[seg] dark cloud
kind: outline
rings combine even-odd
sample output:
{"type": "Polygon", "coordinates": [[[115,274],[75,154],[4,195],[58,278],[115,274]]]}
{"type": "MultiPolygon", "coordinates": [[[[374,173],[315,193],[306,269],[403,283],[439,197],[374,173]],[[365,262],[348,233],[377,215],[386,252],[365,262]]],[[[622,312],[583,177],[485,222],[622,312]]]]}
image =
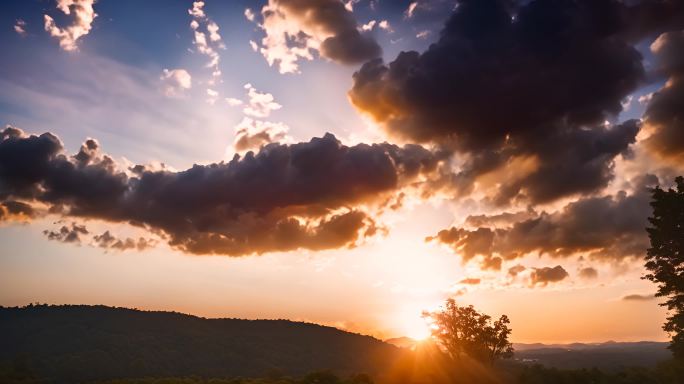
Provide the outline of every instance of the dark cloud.
{"type": "Polygon", "coordinates": [[[142,251],[152,247],[157,244],[155,240],[142,237],[136,239],[128,237],[126,238],[119,238],[112,235],[109,230],[108,230],[101,234],[93,236],[93,244],[103,249],[119,251],[134,250],[142,251]]]}
{"type": "Polygon", "coordinates": [[[498,227],[506,225],[512,222],[522,221],[536,217],[537,213],[530,207],[526,210],[512,213],[508,212],[504,212],[493,215],[471,215],[466,218],[464,225],[470,227],[487,227],[489,226],[498,227]]]}
{"type": "Polygon", "coordinates": [[[684,162],[684,30],[662,34],[651,47],[658,60],[658,70],[669,78],[663,88],[653,94],[644,116],[646,124],[655,131],[645,142],[647,147],[652,151],[681,166],[684,162]]]}
{"type": "Polygon", "coordinates": [[[30,205],[23,202],[10,200],[0,203],[0,221],[11,220],[28,220],[32,218],[37,215],[36,210],[30,205]]]}
{"type": "Polygon", "coordinates": [[[648,224],[650,194],[647,186],[655,186],[659,181],[653,176],[647,176],[635,182],[635,192],[628,194],[622,191],[613,196],[587,197],[570,203],[557,212],[551,213],[542,212],[534,218],[513,222],[503,227],[483,227],[472,229],[454,227],[440,231],[436,236],[427,238],[427,240],[435,240],[447,245],[460,255],[465,263],[481,255],[483,268],[487,268],[491,259],[497,257],[510,260],[532,253],[544,254],[553,257],[566,257],[577,254],[585,254],[595,259],[612,260],[643,256],[649,244],[645,229],[648,224]]]}
{"type": "Polygon", "coordinates": [[[653,294],[644,295],[640,294],[630,294],[622,297],[623,302],[624,301],[648,301],[655,300],[656,296],[653,294]]]}
{"type": "Polygon", "coordinates": [[[508,274],[513,277],[515,277],[520,273],[526,270],[526,269],[527,268],[522,265],[518,264],[508,269],[508,274]]]}
{"type": "Polygon", "coordinates": [[[360,33],[357,28],[357,23],[353,14],[346,9],[342,1],[335,0],[271,0],[271,6],[274,12],[280,12],[306,26],[307,30],[319,31],[329,36],[322,41],[319,49],[321,55],[334,61],[346,64],[356,64],[381,56],[382,50],[378,43],[369,35],[360,33]]]}
{"type": "Polygon", "coordinates": [[[563,280],[569,276],[566,270],[562,266],[558,265],[554,267],[533,268],[530,277],[530,286],[545,286],[551,283],[555,283],[563,280]]]}
{"type": "MultiPolygon", "coordinates": [[[[639,123],[632,121],[608,128],[603,123],[622,111],[621,101],[646,81],[641,55],[634,46],[638,39],[666,27],[653,18],[676,6],[666,2],[633,2],[629,4],[610,0],[537,0],[513,6],[514,2],[491,0],[462,0],[442,31],[439,40],[423,53],[403,52],[387,65],[379,59],[367,62],[354,76],[354,85],[348,94],[354,105],[383,125],[390,134],[414,142],[448,144],[468,159],[461,172],[450,179],[457,188],[474,185],[477,177],[501,168],[516,160],[529,159],[528,169],[514,169],[512,179],[501,181],[491,201],[502,205],[514,198],[524,198],[534,203],[551,201],[564,196],[593,193],[602,188],[613,178],[613,159],[628,150],[639,129],[639,123]]],[[[666,25],[676,25],[678,18],[668,17],[666,25]]]]}
{"type": "Polygon", "coordinates": [[[439,161],[431,152],[417,145],[398,146],[387,144],[344,146],[331,134],[305,142],[289,145],[269,144],[256,153],[249,152],[243,157],[237,156],[229,162],[195,166],[180,172],[133,167],[133,176],[118,170],[114,160],[100,153],[95,141],[86,142],[77,155],[70,157],[62,153],[63,146],[57,137],[48,133],[38,136],[28,136],[13,127],[1,132],[0,153],[0,201],[6,202],[18,199],[49,204],[51,212],[69,216],[128,223],[160,232],[172,247],[191,253],[237,255],[304,249],[317,250],[351,246],[358,240],[376,233],[379,225],[359,205],[383,201],[392,192],[421,175],[434,171],[439,161]]]}
{"type": "Polygon", "coordinates": [[[321,46],[321,54],[330,59],[345,64],[354,64],[363,62],[371,58],[379,57],[381,54],[381,49],[377,42],[370,36],[361,34],[357,29],[346,30],[324,40],[321,46]]]}
{"type": "Polygon", "coordinates": [[[238,129],[236,133],[236,138],[234,144],[235,150],[238,152],[243,152],[249,150],[257,150],[261,147],[270,143],[277,142],[285,137],[285,133],[282,131],[270,129],[269,128],[253,132],[246,129],[238,129]]]}
{"type": "Polygon", "coordinates": [[[53,240],[62,242],[67,243],[75,243],[80,244],[82,241],[81,236],[90,234],[85,225],[79,225],[75,223],[71,223],[70,225],[63,225],[57,230],[44,230],[43,233],[49,240],[53,240]]]}
{"type": "Polygon", "coordinates": [[[588,279],[594,279],[598,277],[598,272],[595,268],[591,267],[584,267],[579,270],[578,274],[581,278],[588,279]]]}
{"type": "Polygon", "coordinates": [[[480,284],[481,280],[480,278],[467,278],[460,281],[459,282],[460,284],[475,285],[480,284]]]}

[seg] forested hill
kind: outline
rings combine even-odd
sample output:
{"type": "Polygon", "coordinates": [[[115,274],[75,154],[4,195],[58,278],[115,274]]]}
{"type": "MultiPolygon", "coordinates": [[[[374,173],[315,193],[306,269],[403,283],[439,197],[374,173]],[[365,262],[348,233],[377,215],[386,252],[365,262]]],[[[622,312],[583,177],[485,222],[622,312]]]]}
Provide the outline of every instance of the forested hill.
{"type": "Polygon", "coordinates": [[[274,372],[295,375],[328,368],[342,374],[363,372],[373,374],[381,371],[395,362],[403,352],[398,348],[373,338],[318,325],[284,320],[207,319],[183,314],[166,312],[151,312],[101,306],[57,306],[36,305],[20,308],[0,308],[0,366],[26,369],[41,377],[48,377],[65,382],[122,377],[171,376],[193,375],[212,377],[258,376],[274,372]]]}

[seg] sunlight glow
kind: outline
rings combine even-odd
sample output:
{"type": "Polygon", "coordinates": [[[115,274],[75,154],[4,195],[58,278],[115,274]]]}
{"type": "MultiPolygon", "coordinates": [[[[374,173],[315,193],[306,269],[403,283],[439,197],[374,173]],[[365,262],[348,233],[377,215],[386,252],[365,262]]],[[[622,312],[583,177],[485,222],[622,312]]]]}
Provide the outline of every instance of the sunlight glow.
{"type": "Polygon", "coordinates": [[[407,336],[417,341],[422,341],[428,339],[431,335],[431,328],[429,322],[425,319],[421,317],[416,318],[411,318],[406,321],[406,336],[407,336]]]}

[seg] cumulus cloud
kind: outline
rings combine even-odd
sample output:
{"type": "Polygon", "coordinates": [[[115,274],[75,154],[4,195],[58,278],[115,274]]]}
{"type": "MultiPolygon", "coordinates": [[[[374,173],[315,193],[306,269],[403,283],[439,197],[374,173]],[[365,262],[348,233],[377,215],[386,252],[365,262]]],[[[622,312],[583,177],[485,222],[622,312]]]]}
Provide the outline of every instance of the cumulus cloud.
{"type": "Polygon", "coordinates": [[[530,275],[530,285],[534,287],[539,286],[546,286],[551,283],[556,283],[561,281],[570,276],[562,266],[558,265],[554,267],[533,268],[530,275]]]}
{"type": "Polygon", "coordinates": [[[595,268],[591,267],[585,267],[580,269],[578,273],[579,277],[583,278],[584,279],[596,279],[598,276],[598,272],[595,268]]]}
{"type": "Polygon", "coordinates": [[[480,278],[467,278],[460,281],[459,280],[459,284],[475,285],[480,284],[481,280],[480,278]]]}
{"type": "Polygon", "coordinates": [[[417,145],[398,146],[385,143],[368,145],[344,146],[331,134],[305,142],[290,144],[269,144],[256,153],[249,152],[244,157],[236,156],[229,162],[195,166],[183,171],[155,170],[140,166],[122,170],[109,156],[102,154],[96,140],[87,140],[76,155],[66,155],[61,142],[54,134],[28,135],[16,128],[9,127],[0,132],[0,202],[21,201],[46,205],[54,214],[66,217],[104,220],[117,223],[127,223],[159,233],[171,247],[188,253],[238,256],[301,249],[318,250],[352,246],[377,232],[379,226],[364,207],[377,203],[403,186],[433,172],[439,160],[433,153],[417,145]]]}
{"type": "Polygon", "coordinates": [[[71,223],[70,225],[63,225],[57,230],[44,230],[43,233],[49,240],[52,240],[67,243],[72,243],[81,244],[81,235],[88,235],[89,231],[87,229],[84,225],[79,225],[75,223],[71,223]]]}
{"type": "MultiPolygon", "coordinates": [[[[378,59],[367,62],[354,75],[349,97],[359,110],[369,115],[394,137],[413,142],[446,144],[464,158],[465,166],[444,185],[484,188],[493,203],[503,206],[514,200],[543,204],[567,196],[595,194],[612,180],[615,157],[628,152],[640,128],[638,120],[606,127],[604,121],[612,119],[623,110],[622,102],[646,81],[642,56],[635,47],[635,41],[663,26],[654,24],[642,6],[607,0],[587,0],[559,2],[543,0],[517,3],[500,0],[462,0],[442,30],[438,41],[422,53],[412,51],[400,53],[389,65],[378,59]],[[489,184],[481,182],[487,175],[504,174],[505,179],[489,184]]],[[[413,14],[419,3],[413,3],[406,14],[413,14]]],[[[650,8],[667,7],[666,1],[650,8]]]]}
{"type": "Polygon", "coordinates": [[[508,275],[512,277],[515,277],[522,272],[526,270],[526,267],[522,265],[518,264],[508,269],[508,275]]]}
{"type": "Polygon", "coordinates": [[[236,152],[244,152],[248,150],[253,150],[258,149],[269,143],[280,142],[288,142],[293,140],[287,136],[289,129],[285,124],[278,122],[272,122],[253,119],[245,116],[240,123],[235,127],[236,133],[236,138],[234,144],[236,152]]]}
{"type": "Polygon", "coordinates": [[[243,101],[237,98],[234,98],[230,97],[225,99],[229,106],[233,107],[238,106],[243,104],[243,101]]]}
{"type": "Polygon", "coordinates": [[[93,236],[93,245],[107,250],[118,251],[122,251],[133,250],[142,251],[152,247],[157,244],[155,240],[142,237],[136,239],[128,237],[124,238],[119,238],[112,235],[109,230],[107,230],[101,234],[93,236]]]}
{"type": "Polygon", "coordinates": [[[57,8],[66,15],[73,16],[73,23],[63,28],[57,26],[53,18],[48,15],[44,15],[44,28],[51,36],[58,39],[60,47],[67,51],[73,51],[78,49],[77,41],[90,32],[94,19],[98,16],[94,11],[93,5],[95,0],[57,0],[57,8]]]}
{"type": "Polygon", "coordinates": [[[385,20],[381,20],[378,24],[378,27],[381,29],[386,31],[390,33],[394,32],[394,31],[389,21],[385,20]]]}
{"type": "Polygon", "coordinates": [[[259,92],[251,84],[247,83],[244,87],[247,91],[248,100],[243,110],[246,115],[259,118],[264,118],[269,116],[272,112],[281,108],[282,106],[276,102],[272,94],[259,92]]]}
{"type": "Polygon", "coordinates": [[[658,61],[659,71],[669,77],[663,88],[654,93],[647,99],[648,105],[644,116],[647,126],[654,131],[652,135],[646,139],[645,144],[651,151],[672,162],[680,165],[684,163],[684,30],[662,33],[650,47],[658,61]]]}
{"type": "Polygon", "coordinates": [[[192,79],[190,74],[184,69],[164,69],[160,78],[162,85],[162,90],[165,96],[170,97],[180,97],[185,91],[190,89],[192,85],[192,79]]]}
{"type": "Polygon", "coordinates": [[[368,22],[360,26],[360,30],[365,32],[372,31],[377,25],[377,27],[390,33],[394,32],[394,31],[390,23],[386,20],[382,20],[378,22],[377,20],[371,20],[368,22]]]}
{"type": "Polygon", "coordinates": [[[264,92],[257,91],[255,87],[248,83],[243,86],[247,93],[245,102],[239,99],[233,98],[226,99],[227,103],[232,106],[243,106],[242,110],[245,116],[235,127],[236,138],[234,143],[234,147],[237,152],[243,152],[258,149],[267,144],[275,142],[290,142],[294,141],[287,135],[289,127],[283,123],[264,120],[270,116],[272,112],[282,108],[280,104],[276,102],[272,94],[264,92]]]}
{"type": "MultiPolygon", "coordinates": [[[[299,73],[299,59],[312,60],[315,53],[333,61],[345,64],[356,64],[380,56],[381,48],[373,38],[359,31],[356,21],[352,13],[340,0],[269,0],[268,4],[261,9],[262,22],[257,25],[265,34],[257,48],[271,66],[277,65],[280,73],[299,73]]],[[[254,13],[250,10],[245,12],[246,19],[255,20],[254,13]]]]}
{"type": "Polygon", "coordinates": [[[31,219],[37,215],[36,210],[31,205],[24,202],[18,201],[8,200],[0,203],[0,223],[4,221],[27,221],[31,219]]]}
{"type": "Polygon", "coordinates": [[[17,19],[13,28],[16,33],[22,36],[25,36],[27,32],[26,31],[26,23],[25,21],[21,19],[17,19]]]}
{"type": "Polygon", "coordinates": [[[249,8],[246,8],[244,11],[244,15],[247,20],[254,23],[256,16],[253,11],[249,8]]]}
{"type": "MultiPolygon", "coordinates": [[[[648,176],[637,181],[631,194],[622,191],[614,195],[610,195],[582,198],[568,204],[558,211],[550,213],[542,212],[531,218],[513,222],[499,227],[485,226],[474,229],[454,227],[440,231],[437,235],[427,238],[428,241],[436,241],[448,246],[466,262],[479,257],[483,268],[487,268],[493,259],[498,258],[512,260],[528,254],[536,253],[556,257],[567,257],[580,254],[586,255],[592,259],[608,261],[639,257],[644,255],[649,243],[645,230],[648,223],[650,194],[647,186],[655,186],[658,182],[656,176],[648,176]]],[[[488,223],[480,218],[474,221],[466,218],[466,222],[488,223]]]]}

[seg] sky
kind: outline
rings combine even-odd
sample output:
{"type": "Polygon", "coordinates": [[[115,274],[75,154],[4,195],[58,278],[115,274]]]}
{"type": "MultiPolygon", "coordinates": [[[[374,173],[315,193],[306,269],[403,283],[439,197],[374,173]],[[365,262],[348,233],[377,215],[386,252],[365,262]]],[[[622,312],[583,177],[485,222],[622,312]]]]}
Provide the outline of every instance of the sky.
{"type": "Polygon", "coordinates": [[[515,1],[483,0],[283,0],[245,1],[9,0],[0,5],[0,49],[7,53],[0,63],[0,305],[53,304],[94,304],[183,312],[205,317],[284,318],[320,323],[379,337],[425,337],[430,330],[421,313],[437,309],[448,297],[494,316],[509,315],[514,342],[580,342],[667,340],[661,327],[666,315],[651,283],[644,280],[643,258],[648,247],[649,187],[669,187],[684,172],[684,7],[676,1],[634,0],[515,1]]]}

